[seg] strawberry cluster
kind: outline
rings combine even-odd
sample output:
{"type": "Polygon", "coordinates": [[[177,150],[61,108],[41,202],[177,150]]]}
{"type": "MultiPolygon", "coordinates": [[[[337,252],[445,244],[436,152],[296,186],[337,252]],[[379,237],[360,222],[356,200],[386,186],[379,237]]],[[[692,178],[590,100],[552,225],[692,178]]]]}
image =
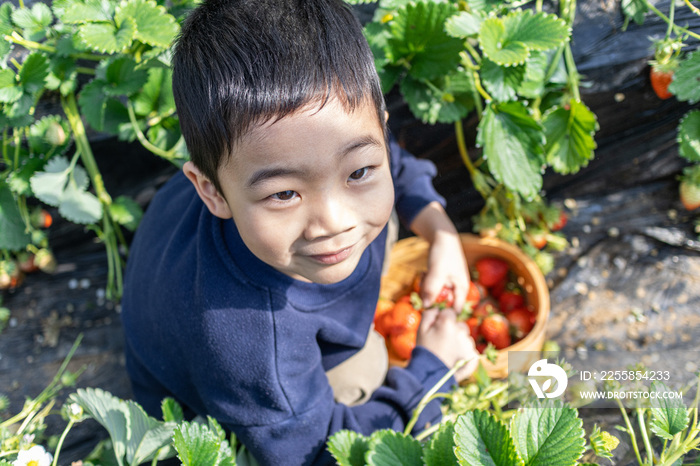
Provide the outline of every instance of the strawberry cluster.
{"type": "MultiPolygon", "coordinates": [[[[466,302],[458,319],[465,321],[475,342],[478,352],[483,353],[489,345],[497,349],[503,349],[524,338],[532,329],[536,321],[536,315],[527,302],[519,278],[510,268],[508,263],[496,257],[484,257],[477,260],[471,273],[472,278],[466,302]]],[[[420,298],[420,286],[423,276],[417,276],[410,291],[395,301],[382,297],[378,300],[374,320],[375,330],[385,338],[390,359],[407,361],[416,343],[417,330],[420,323],[423,304],[420,298]]],[[[454,303],[453,288],[445,286],[438,296],[434,305],[440,308],[452,307],[454,303]]]]}

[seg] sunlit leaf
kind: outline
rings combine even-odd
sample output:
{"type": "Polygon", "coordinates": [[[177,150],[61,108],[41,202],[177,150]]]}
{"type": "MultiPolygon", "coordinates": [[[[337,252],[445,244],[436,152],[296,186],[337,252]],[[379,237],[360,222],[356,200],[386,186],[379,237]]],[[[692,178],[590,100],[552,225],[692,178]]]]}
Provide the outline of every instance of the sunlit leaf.
{"type": "Polygon", "coordinates": [[[95,195],[80,188],[74,180],[70,179],[63,192],[59,206],[59,213],[68,220],[75,223],[84,224],[94,223],[102,218],[102,208],[101,204],[95,195]]]}
{"type": "Polygon", "coordinates": [[[184,466],[212,466],[231,465],[235,464],[235,459],[227,441],[221,439],[205,425],[193,422],[182,422],[176,427],[173,437],[173,444],[178,454],[178,457],[184,466]]]}
{"type": "Polygon", "coordinates": [[[517,96],[517,90],[522,83],[525,72],[525,65],[505,67],[497,64],[486,58],[483,58],[481,66],[481,75],[482,83],[493,99],[500,101],[514,100],[517,96]]]}
{"type": "Polygon", "coordinates": [[[585,450],[584,432],[581,420],[576,409],[557,400],[557,402],[534,403],[518,410],[511,420],[511,433],[518,452],[525,464],[536,466],[545,466],[555,464],[559,466],[574,466],[585,450]]]}
{"type": "Polygon", "coordinates": [[[388,42],[387,55],[393,64],[405,59],[410,64],[409,73],[416,78],[430,79],[444,75],[457,66],[460,60],[459,52],[463,50],[462,40],[448,35],[444,30],[444,24],[446,19],[457,11],[450,3],[431,3],[419,2],[408,4],[398,10],[395,18],[390,24],[392,35],[388,42]]]}
{"type": "Polygon", "coordinates": [[[465,72],[456,72],[437,80],[431,87],[423,82],[408,76],[401,82],[400,89],[413,114],[424,122],[429,124],[440,123],[452,123],[465,117],[474,106],[471,81],[465,72]]]}
{"type": "Polygon", "coordinates": [[[0,69],[0,102],[5,103],[10,103],[18,101],[23,93],[23,89],[17,84],[15,71],[8,69],[0,69]]]}
{"type": "Polygon", "coordinates": [[[450,36],[463,38],[475,36],[479,33],[479,30],[484,19],[478,10],[469,12],[463,11],[449,18],[445,24],[445,30],[450,36]]]}
{"type": "Polygon", "coordinates": [[[54,157],[45,166],[43,171],[36,172],[30,181],[31,188],[35,196],[44,203],[57,207],[60,203],[62,198],[62,194],[68,181],[69,174],[70,162],[64,157],[54,157]]]}
{"type": "MultiPolygon", "coordinates": [[[[175,399],[170,397],[165,397],[161,402],[161,409],[164,421],[169,422],[174,422],[179,423],[184,420],[184,415],[182,407],[175,399]]],[[[115,203],[118,203],[121,196],[115,200],[115,203]]]]}
{"type": "Polygon", "coordinates": [[[46,37],[46,33],[47,29],[51,24],[53,20],[53,16],[50,8],[45,3],[37,2],[30,8],[20,8],[15,10],[12,14],[12,21],[18,26],[23,29],[23,35],[30,40],[35,41],[39,41],[46,37]]]}
{"type": "Polygon", "coordinates": [[[659,395],[653,401],[650,409],[652,417],[650,424],[650,429],[658,436],[666,440],[672,440],[675,435],[681,432],[688,426],[689,420],[688,411],[681,398],[673,396],[674,392],[661,382],[657,381],[653,381],[651,385],[651,392],[659,395]]]}
{"type": "Polygon", "coordinates": [[[517,453],[514,443],[505,424],[494,417],[486,411],[475,410],[459,416],[455,424],[454,432],[455,446],[455,453],[461,464],[487,466],[519,466],[523,464],[517,453]]]}
{"type": "Polygon", "coordinates": [[[489,168],[496,180],[505,184],[508,188],[521,194],[526,198],[531,198],[537,195],[542,186],[543,147],[545,140],[541,126],[528,114],[527,110],[520,101],[488,105],[478,126],[477,144],[481,146],[489,168]]]}
{"type": "Polygon", "coordinates": [[[348,430],[342,430],[332,435],[328,441],[328,450],[336,461],[339,466],[365,466],[365,455],[369,448],[369,439],[356,432],[348,430]]]}
{"type": "Polygon", "coordinates": [[[546,73],[550,63],[550,58],[547,52],[532,51],[525,64],[525,74],[523,80],[517,90],[518,95],[527,98],[533,98],[541,97],[544,91],[546,83],[545,81],[546,73]]]}
{"type": "Polygon", "coordinates": [[[523,64],[529,56],[531,51],[542,51],[555,48],[565,43],[569,38],[570,32],[568,27],[564,21],[554,15],[549,15],[545,13],[534,13],[530,10],[516,10],[504,17],[491,17],[483,22],[479,34],[479,41],[484,53],[489,59],[498,64],[508,66],[523,64]]]}
{"type": "Polygon", "coordinates": [[[140,89],[148,81],[148,72],[143,69],[136,69],[136,63],[131,57],[123,56],[110,61],[105,70],[105,77],[106,83],[103,89],[106,94],[111,96],[126,95],[131,95],[140,89]]]}
{"type": "Polygon", "coordinates": [[[649,11],[647,4],[644,0],[622,0],[621,3],[622,10],[625,17],[632,20],[639,25],[643,25],[646,13],[649,11]]]}
{"type": "Polygon", "coordinates": [[[171,114],[175,109],[175,105],[172,90],[172,72],[170,69],[158,68],[150,68],[148,71],[148,77],[147,81],[141,90],[133,98],[134,109],[136,114],[142,116],[171,114]]]}
{"type": "Polygon", "coordinates": [[[692,110],[683,117],[678,127],[678,132],[679,154],[690,162],[700,162],[700,110],[692,110]]]}
{"type": "Polygon", "coordinates": [[[407,466],[423,466],[421,459],[422,448],[420,442],[408,435],[391,430],[382,430],[374,432],[370,439],[370,445],[369,450],[366,455],[366,461],[368,466],[394,466],[398,465],[407,466]]]}
{"type": "Polygon", "coordinates": [[[454,437],[454,424],[451,422],[443,422],[440,426],[439,430],[432,436],[423,449],[423,460],[426,466],[449,466],[458,464],[454,451],[455,444],[454,437]]]}
{"type": "Polygon", "coordinates": [[[89,48],[98,52],[111,54],[121,52],[130,46],[136,34],[136,28],[135,21],[131,18],[125,18],[116,25],[110,22],[100,23],[90,23],[79,26],[79,36],[82,42],[89,48]]]}
{"type": "Polygon", "coordinates": [[[555,109],[544,116],[543,121],[547,141],[545,149],[547,161],[556,172],[564,174],[576,173],[593,158],[596,145],[594,138],[595,131],[599,128],[595,114],[588,109],[584,103],[571,98],[567,105],[555,109]]]}
{"type": "Polygon", "coordinates": [[[115,16],[115,20],[119,23],[124,21],[128,18],[134,20],[136,29],[135,34],[135,38],[144,43],[158,47],[168,47],[174,39],[179,30],[179,25],[173,16],[169,14],[164,7],[151,0],[129,0],[120,4],[117,8],[115,16]]]}
{"type": "Polygon", "coordinates": [[[107,0],[86,0],[82,1],[66,0],[58,3],[58,9],[56,4],[57,0],[54,0],[54,11],[61,19],[65,23],[71,24],[76,23],[105,22],[111,22],[114,15],[114,3],[107,0]]]}

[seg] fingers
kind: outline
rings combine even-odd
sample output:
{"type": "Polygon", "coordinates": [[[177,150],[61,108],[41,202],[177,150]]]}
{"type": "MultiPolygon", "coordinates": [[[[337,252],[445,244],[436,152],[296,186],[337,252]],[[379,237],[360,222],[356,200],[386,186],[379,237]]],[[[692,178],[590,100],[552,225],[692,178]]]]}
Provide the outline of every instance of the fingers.
{"type": "Polygon", "coordinates": [[[424,277],[421,286],[421,298],[423,302],[425,308],[432,306],[439,292],[443,285],[441,278],[434,274],[429,271],[424,277]]]}

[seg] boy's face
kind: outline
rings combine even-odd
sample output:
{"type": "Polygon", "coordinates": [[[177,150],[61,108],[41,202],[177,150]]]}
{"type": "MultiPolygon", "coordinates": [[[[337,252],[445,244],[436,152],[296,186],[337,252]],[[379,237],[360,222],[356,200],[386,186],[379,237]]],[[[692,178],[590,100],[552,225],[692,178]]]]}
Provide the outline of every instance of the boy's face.
{"type": "MultiPolygon", "coordinates": [[[[382,230],[390,217],[394,202],[394,192],[385,140],[373,106],[367,103],[348,114],[335,98],[320,109],[314,104],[275,122],[267,122],[253,129],[236,145],[233,154],[218,172],[223,197],[245,244],[259,259],[285,274],[297,279],[320,283],[336,283],[348,277],[356,267],[363,252],[382,230]]],[[[226,212],[214,215],[226,217],[226,212]]]]}

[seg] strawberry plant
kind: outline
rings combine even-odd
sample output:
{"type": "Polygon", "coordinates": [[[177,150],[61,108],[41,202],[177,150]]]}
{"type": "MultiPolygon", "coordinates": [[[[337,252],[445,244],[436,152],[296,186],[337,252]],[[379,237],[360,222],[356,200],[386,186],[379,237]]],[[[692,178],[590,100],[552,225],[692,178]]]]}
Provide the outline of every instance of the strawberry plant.
{"type": "MultiPolygon", "coordinates": [[[[373,21],[365,25],[365,32],[372,49],[385,93],[397,86],[414,117],[428,124],[445,123],[454,125],[459,154],[469,173],[473,185],[485,200],[485,206],[474,219],[475,229],[484,235],[493,235],[519,245],[532,256],[546,273],[553,266],[551,255],[537,247],[546,245],[525,233],[533,227],[547,234],[547,249],[562,249],[567,241],[551,228],[561,216],[560,209],[549,205],[542,196],[543,172],[547,167],[561,174],[575,173],[592,159],[596,145],[593,136],[597,128],[596,117],[580,99],[578,75],[569,43],[576,7],[575,0],[562,0],[559,5],[559,16],[544,11],[542,2],[535,2],[532,8],[522,9],[528,2],[491,1],[379,0],[373,21]],[[477,156],[475,161],[469,155],[462,122],[473,112],[478,116],[477,156]]],[[[367,0],[353,0],[348,3],[367,3],[367,0]]]]}
{"type": "Polygon", "coordinates": [[[86,225],[105,246],[108,260],[108,298],[118,299],[121,294],[124,253],[128,249],[122,229],[134,230],[142,213],[136,201],[122,196],[114,198],[107,192],[88,137],[88,131],[117,135],[121,140],[137,141],[153,153],[179,165],[188,157],[179,129],[172,95],[169,47],[179,29],[179,21],[192,2],[185,0],[170,2],[170,10],[152,0],[85,0],[77,1],[55,0],[51,5],[36,3],[29,7],[20,0],[18,8],[8,1],[0,5],[0,123],[2,129],[2,158],[0,162],[0,257],[3,263],[19,262],[25,253],[46,257],[50,252],[46,230],[50,225],[42,205],[48,206],[71,222],[86,225]],[[42,116],[39,110],[43,99],[60,101],[60,112],[42,116]]]}
{"type": "MultiPolygon", "coordinates": [[[[697,83],[700,78],[700,51],[687,51],[688,46],[683,42],[689,38],[700,40],[700,34],[675,23],[676,2],[670,2],[668,16],[646,0],[633,0],[621,3],[628,22],[633,20],[638,24],[643,24],[647,14],[654,14],[668,24],[664,38],[653,41],[654,57],[650,62],[650,80],[655,93],[663,99],[675,96],[678,101],[694,104],[700,101],[700,88],[697,83]],[[660,83],[662,73],[664,82],[660,83]]],[[[700,142],[700,110],[694,108],[683,116],[678,124],[677,137],[679,155],[690,163],[679,177],[679,197],[686,210],[696,210],[700,205],[700,142]]],[[[695,15],[700,15],[700,10],[686,0],[685,4],[695,15]]]]}

